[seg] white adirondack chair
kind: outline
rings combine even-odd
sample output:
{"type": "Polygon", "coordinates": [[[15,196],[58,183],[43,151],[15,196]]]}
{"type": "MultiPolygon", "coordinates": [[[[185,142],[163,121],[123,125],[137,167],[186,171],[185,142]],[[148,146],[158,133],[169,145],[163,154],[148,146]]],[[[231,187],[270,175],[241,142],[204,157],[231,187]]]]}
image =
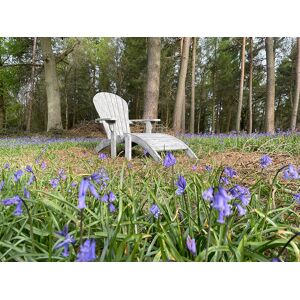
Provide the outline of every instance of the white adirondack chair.
{"type": "Polygon", "coordinates": [[[151,119],[129,120],[128,105],[126,101],[117,95],[111,93],[101,92],[94,96],[93,101],[100,118],[96,119],[95,121],[103,124],[107,137],[107,139],[103,139],[96,148],[96,151],[99,152],[106,147],[111,146],[111,157],[116,157],[116,145],[120,143],[125,143],[125,157],[129,160],[131,160],[132,147],[132,143],[140,145],[143,148],[152,156],[155,161],[159,162],[162,159],[158,152],[180,150],[184,150],[189,157],[192,158],[197,159],[197,157],[194,153],[184,142],[173,136],[167,134],[155,133],[151,133],[152,129],[152,123],[155,122],[160,121],[160,119],[151,119]],[[146,133],[131,133],[129,125],[134,122],[141,122],[146,124],[146,133]]]}

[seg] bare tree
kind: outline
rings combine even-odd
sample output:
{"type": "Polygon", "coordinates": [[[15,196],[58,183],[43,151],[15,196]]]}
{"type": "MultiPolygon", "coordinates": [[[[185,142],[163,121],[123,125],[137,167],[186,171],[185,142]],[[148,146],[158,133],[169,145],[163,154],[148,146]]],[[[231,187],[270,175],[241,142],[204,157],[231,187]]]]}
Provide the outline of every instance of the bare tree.
{"type": "Polygon", "coordinates": [[[292,110],[291,121],[290,127],[293,132],[296,128],[297,120],[298,108],[299,104],[300,88],[300,39],[298,36],[297,39],[297,50],[296,69],[296,80],[294,94],[294,98],[292,110]]]}
{"type": "Polygon", "coordinates": [[[249,52],[250,57],[249,62],[249,91],[248,110],[248,133],[251,134],[252,132],[252,127],[253,123],[252,116],[252,98],[253,74],[253,39],[254,38],[250,37],[250,48],[249,52]]]}
{"type": "Polygon", "coordinates": [[[160,74],[160,62],[161,42],[161,38],[154,37],[150,37],[148,40],[148,63],[147,78],[146,97],[144,106],[143,119],[151,118],[155,118],[154,119],[158,117],[158,102],[159,96],[160,74]]]}
{"type": "Polygon", "coordinates": [[[190,122],[190,133],[194,133],[195,123],[195,71],[196,53],[197,43],[197,39],[195,36],[193,39],[193,43],[192,62],[192,69],[191,88],[191,103],[190,122]]]}
{"type": "Polygon", "coordinates": [[[265,131],[269,133],[274,133],[275,127],[275,123],[274,125],[275,119],[274,113],[275,109],[275,64],[274,45],[274,41],[272,37],[266,37],[265,42],[266,51],[267,65],[267,96],[265,110],[265,131]]]}
{"type": "Polygon", "coordinates": [[[236,125],[236,131],[239,132],[240,130],[241,116],[243,100],[243,96],[244,80],[245,59],[245,49],[246,39],[244,36],[242,39],[241,62],[241,73],[240,82],[239,97],[238,108],[237,112],[236,125]]]}
{"type": "Polygon", "coordinates": [[[31,129],[31,123],[32,109],[34,97],[35,81],[35,59],[36,51],[37,39],[35,36],[33,40],[32,60],[31,74],[30,87],[29,97],[28,101],[26,126],[26,131],[30,131],[31,129]]]}
{"type": "Polygon", "coordinates": [[[181,130],[182,116],[184,99],[185,97],[185,86],[186,78],[188,63],[189,52],[190,38],[186,36],[183,40],[182,54],[178,85],[176,97],[174,114],[173,121],[173,130],[176,132],[180,132],[181,130]]]}
{"type": "Polygon", "coordinates": [[[51,42],[51,37],[44,37],[40,39],[43,55],[44,63],[45,79],[47,99],[48,114],[47,131],[54,130],[62,130],[61,107],[61,103],[56,68],[56,62],[55,57],[53,53],[51,42]]]}

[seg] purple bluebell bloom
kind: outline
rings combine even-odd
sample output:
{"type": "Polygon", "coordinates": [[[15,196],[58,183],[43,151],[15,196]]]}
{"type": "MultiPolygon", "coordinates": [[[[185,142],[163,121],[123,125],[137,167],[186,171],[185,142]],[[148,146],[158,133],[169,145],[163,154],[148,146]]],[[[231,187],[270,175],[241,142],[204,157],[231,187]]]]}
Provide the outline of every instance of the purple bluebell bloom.
{"type": "Polygon", "coordinates": [[[239,216],[242,216],[246,214],[246,209],[241,205],[237,203],[234,203],[234,207],[235,205],[238,211],[239,216]]]}
{"type": "Polygon", "coordinates": [[[108,157],[107,154],[103,153],[99,153],[99,157],[98,155],[99,159],[103,160],[107,158],[108,157]]]}
{"type": "Polygon", "coordinates": [[[49,182],[51,186],[55,189],[56,189],[59,183],[59,179],[57,178],[53,178],[55,179],[51,179],[49,182]]]}
{"type": "Polygon", "coordinates": [[[92,195],[97,199],[101,198],[100,197],[97,191],[96,190],[95,186],[90,182],[89,183],[89,189],[92,195]]]}
{"type": "Polygon", "coordinates": [[[109,193],[104,195],[101,199],[101,201],[107,204],[108,204],[109,210],[110,212],[114,212],[116,209],[115,205],[113,203],[116,199],[116,198],[115,194],[111,191],[109,193]]]}
{"type": "Polygon", "coordinates": [[[9,163],[5,163],[4,165],[4,169],[8,169],[9,171],[10,167],[10,164],[9,163]]]}
{"type": "Polygon", "coordinates": [[[5,182],[3,179],[0,183],[0,190],[1,192],[5,184],[5,182]]]}
{"type": "Polygon", "coordinates": [[[14,181],[17,183],[20,179],[23,174],[23,171],[21,170],[19,170],[15,172],[14,175],[14,181]]]}
{"type": "Polygon", "coordinates": [[[88,262],[92,261],[96,259],[95,249],[96,247],[96,243],[94,239],[91,240],[89,239],[85,241],[83,245],[80,246],[80,251],[77,256],[77,262],[88,262]]]}
{"type": "Polygon", "coordinates": [[[68,257],[69,255],[69,246],[70,244],[74,244],[76,240],[68,233],[68,227],[69,226],[65,225],[62,231],[57,232],[57,234],[65,238],[64,239],[64,240],[56,245],[54,248],[54,249],[58,249],[63,247],[64,249],[63,253],[61,254],[65,257],[68,257]]]}
{"type": "Polygon", "coordinates": [[[251,197],[251,195],[249,189],[245,187],[238,185],[236,185],[229,189],[230,194],[235,198],[241,200],[243,206],[247,206],[249,204],[251,197]]]}
{"type": "Polygon", "coordinates": [[[47,168],[47,165],[45,161],[44,160],[41,164],[41,169],[44,170],[47,168]]]}
{"type": "Polygon", "coordinates": [[[176,184],[178,188],[176,191],[177,196],[178,195],[182,195],[184,192],[186,188],[186,183],[187,185],[185,178],[183,176],[179,175],[178,180],[176,183],[176,184]]]}
{"type": "Polygon", "coordinates": [[[116,208],[114,204],[113,203],[109,203],[109,212],[112,213],[116,211],[116,208]]]}
{"type": "Polygon", "coordinates": [[[227,176],[230,178],[232,178],[238,174],[236,172],[233,168],[229,167],[225,167],[224,170],[224,172],[226,175],[227,176]]]}
{"type": "Polygon", "coordinates": [[[65,170],[64,169],[60,169],[58,172],[59,178],[63,180],[66,180],[67,176],[65,174],[65,170]]]}
{"type": "Polygon", "coordinates": [[[36,179],[35,175],[33,174],[32,174],[29,179],[27,183],[27,185],[31,185],[36,179]]]}
{"type": "Polygon", "coordinates": [[[23,213],[22,209],[22,205],[23,203],[21,198],[17,195],[16,196],[2,200],[2,204],[6,206],[16,205],[16,210],[15,208],[14,215],[16,216],[21,215],[23,213]]]}
{"type": "Polygon", "coordinates": [[[271,262],[282,262],[282,260],[280,258],[276,257],[274,258],[272,258],[271,262]]]}
{"type": "Polygon", "coordinates": [[[79,202],[78,207],[79,209],[83,209],[86,208],[85,199],[87,191],[89,187],[89,182],[88,178],[83,178],[80,185],[79,190],[79,197],[78,195],[79,202]]]}
{"type": "Polygon", "coordinates": [[[268,166],[272,163],[272,159],[267,155],[263,155],[260,159],[260,164],[262,168],[266,168],[268,166]]]}
{"type": "Polygon", "coordinates": [[[290,164],[287,169],[285,169],[284,173],[284,177],[286,180],[293,179],[298,179],[300,178],[298,173],[294,166],[290,164]]]}
{"type": "Polygon", "coordinates": [[[25,168],[25,171],[31,173],[33,173],[33,170],[31,166],[27,165],[25,168]]]}
{"type": "Polygon", "coordinates": [[[224,217],[228,216],[232,213],[231,208],[231,207],[228,203],[228,201],[232,199],[227,193],[225,189],[219,186],[217,194],[215,192],[214,199],[212,206],[214,209],[218,210],[219,214],[219,216],[217,222],[222,223],[222,225],[225,221],[224,222],[224,217]]]}
{"type": "Polygon", "coordinates": [[[104,194],[101,199],[102,202],[107,203],[108,203],[109,196],[107,195],[109,194],[104,194]]]}
{"type": "Polygon", "coordinates": [[[154,215],[153,216],[157,219],[158,219],[160,214],[160,210],[158,206],[155,204],[153,204],[150,209],[150,213],[154,215]]]}
{"type": "Polygon", "coordinates": [[[167,152],[167,154],[166,155],[163,163],[164,167],[168,168],[176,164],[176,159],[172,153],[171,152],[167,152]]]}
{"type": "Polygon", "coordinates": [[[210,166],[208,165],[204,167],[206,171],[211,172],[213,168],[210,166]]]}
{"type": "Polygon", "coordinates": [[[300,193],[296,194],[295,194],[293,198],[294,198],[295,201],[299,204],[300,204],[300,193]]]}
{"type": "Polygon", "coordinates": [[[191,254],[195,256],[196,254],[196,246],[195,239],[190,237],[189,235],[187,236],[186,245],[188,249],[191,253],[191,254]]]}
{"type": "Polygon", "coordinates": [[[229,183],[229,179],[227,177],[223,176],[220,178],[220,182],[226,185],[230,184],[229,183]]]}
{"type": "Polygon", "coordinates": [[[196,171],[197,170],[197,166],[195,165],[193,165],[192,168],[193,171],[196,171]]]}
{"type": "Polygon", "coordinates": [[[213,191],[214,193],[213,187],[210,187],[210,188],[202,192],[202,196],[205,201],[207,201],[212,202],[214,200],[213,191]]]}
{"type": "Polygon", "coordinates": [[[30,198],[30,193],[26,188],[25,186],[24,189],[24,197],[28,199],[30,198]]]}

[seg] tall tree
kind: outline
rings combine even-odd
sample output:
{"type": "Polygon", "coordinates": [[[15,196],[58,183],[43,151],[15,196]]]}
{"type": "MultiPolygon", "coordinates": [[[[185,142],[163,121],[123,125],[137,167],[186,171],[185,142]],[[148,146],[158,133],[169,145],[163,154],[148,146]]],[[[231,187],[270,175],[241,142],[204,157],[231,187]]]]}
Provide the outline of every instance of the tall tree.
{"type": "Polygon", "coordinates": [[[191,87],[191,102],[190,121],[190,133],[194,133],[195,123],[195,71],[196,53],[197,43],[197,39],[198,38],[194,37],[192,47],[193,47],[192,58],[192,68],[191,87]]]}
{"type": "Polygon", "coordinates": [[[266,53],[267,65],[267,96],[265,108],[265,131],[269,133],[274,133],[275,127],[275,118],[274,114],[275,110],[275,66],[274,43],[274,39],[271,37],[266,37],[265,42],[266,53]]]}
{"type": "Polygon", "coordinates": [[[248,108],[248,133],[251,134],[252,132],[252,96],[253,78],[253,39],[254,38],[250,37],[250,41],[249,58],[249,89],[248,108]]]}
{"type": "Polygon", "coordinates": [[[236,123],[236,131],[239,132],[240,130],[241,116],[243,100],[243,96],[244,80],[245,59],[245,49],[246,39],[244,36],[242,39],[241,62],[241,73],[240,82],[239,97],[237,114],[236,123]]]}
{"type": "Polygon", "coordinates": [[[298,36],[297,38],[297,49],[296,68],[296,77],[295,84],[294,97],[292,111],[290,127],[292,131],[296,129],[297,120],[298,108],[299,104],[300,88],[300,39],[298,36]]]}
{"type": "Polygon", "coordinates": [[[148,62],[147,77],[146,96],[144,106],[143,119],[151,118],[155,118],[154,119],[158,117],[158,100],[159,96],[160,74],[160,61],[161,43],[161,39],[156,37],[149,37],[148,40],[148,62]]]}
{"type": "Polygon", "coordinates": [[[56,62],[55,57],[53,53],[51,42],[51,37],[44,37],[40,39],[43,55],[44,64],[45,78],[47,101],[48,114],[47,131],[54,130],[62,130],[61,107],[61,103],[60,98],[58,81],[56,69],[56,62]]]}
{"type": "Polygon", "coordinates": [[[183,108],[184,101],[185,95],[185,86],[186,78],[188,63],[189,51],[190,39],[189,37],[185,37],[184,39],[183,37],[183,43],[181,61],[179,77],[178,85],[175,103],[175,107],[173,119],[173,129],[176,133],[181,131],[181,127],[183,108]]]}
{"type": "Polygon", "coordinates": [[[31,75],[30,86],[29,98],[27,112],[26,131],[30,131],[31,127],[31,122],[32,110],[34,94],[35,80],[35,61],[36,51],[37,39],[35,36],[33,39],[32,59],[31,75]]]}

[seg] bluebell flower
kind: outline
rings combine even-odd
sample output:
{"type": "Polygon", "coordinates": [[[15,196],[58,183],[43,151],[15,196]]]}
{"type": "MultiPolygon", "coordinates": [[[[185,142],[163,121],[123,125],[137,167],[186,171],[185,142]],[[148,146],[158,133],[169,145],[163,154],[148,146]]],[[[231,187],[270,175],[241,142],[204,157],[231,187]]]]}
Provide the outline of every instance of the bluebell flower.
{"type": "Polygon", "coordinates": [[[100,197],[97,191],[96,190],[95,186],[90,182],[89,181],[89,186],[88,186],[91,193],[96,199],[99,199],[100,197]]]}
{"type": "Polygon", "coordinates": [[[31,166],[27,165],[25,168],[25,171],[30,172],[28,173],[33,173],[33,170],[31,166]]]}
{"type": "Polygon", "coordinates": [[[41,164],[41,169],[44,170],[47,168],[47,165],[45,161],[44,160],[41,164]]]}
{"type": "Polygon", "coordinates": [[[225,167],[224,170],[224,172],[226,175],[227,176],[230,178],[232,178],[238,174],[236,172],[233,168],[229,167],[225,167]]]}
{"type": "Polygon", "coordinates": [[[158,219],[160,214],[160,210],[158,206],[155,204],[153,204],[150,209],[150,213],[154,215],[153,216],[157,219],[158,219]]]}
{"type": "Polygon", "coordinates": [[[29,179],[27,183],[27,185],[31,185],[36,179],[35,175],[33,174],[32,174],[29,179]]]}
{"type": "Polygon", "coordinates": [[[103,160],[107,158],[108,157],[107,154],[103,153],[99,153],[99,157],[98,155],[99,159],[103,160]]]}
{"type": "Polygon", "coordinates": [[[109,203],[109,212],[112,213],[116,211],[116,208],[114,204],[113,203],[109,203]]]}
{"type": "Polygon", "coordinates": [[[189,235],[187,236],[186,245],[188,249],[191,253],[191,254],[195,256],[196,254],[196,246],[195,239],[190,237],[189,235]]]}
{"type": "Polygon", "coordinates": [[[79,209],[83,209],[86,208],[85,199],[87,191],[89,187],[89,182],[88,178],[83,178],[80,185],[79,190],[79,197],[78,195],[79,202],[78,207],[79,209]]]}
{"type": "Polygon", "coordinates": [[[26,188],[25,186],[24,189],[24,197],[28,199],[30,198],[30,193],[26,188]]]}
{"type": "Polygon", "coordinates": [[[56,189],[59,183],[59,179],[57,178],[53,178],[55,179],[51,179],[49,182],[51,186],[55,189],[56,189]]]}
{"type": "Polygon", "coordinates": [[[77,256],[77,262],[88,262],[92,261],[96,259],[95,248],[96,250],[96,244],[95,240],[92,239],[92,240],[89,239],[85,241],[83,245],[80,246],[80,251],[77,256]]]}
{"type": "Polygon", "coordinates": [[[211,172],[213,168],[210,166],[208,165],[204,167],[206,171],[211,172]]]}
{"type": "Polygon", "coordinates": [[[16,196],[2,200],[2,204],[6,206],[16,205],[16,210],[15,208],[14,215],[16,216],[21,215],[23,213],[22,209],[22,205],[23,203],[21,198],[17,195],[16,196]]]}
{"type": "Polygon", "coordinates": [[[237,203],[232,204],[237,207],[239,217],[240,216],[242,216],[246,214],[246,209],[241,205],[237,203]]]}
{"type": "Polygon", "coordinates": [[[271,262],[282,262],[282,260],[280,258],[276,257],[274,258],[272,258],[271,262]]]}
{"type": "Polygon", "coordinates": [[[58,172],[59,178],[63,180],[66,180],[67,176],[65,174],[65,170],[64,169],[60,169],[58,172]]]}
{"type": "Polygon", "coordinates": [[[229,181],[227,177],[223,176],[220,178],[220,182],[226,185],[230,184],[229,183],[229,181]]]}
{"type": "Polygon", "coordinates": [[[186,181],[184,177],[180,175],[179,174],[178,181],[177,180],[176,184],[178,188],[176,191],[177,196],[178,195],[182,195],[184,192],[186,188],[186,181]]]}
{"type": "Polygon", "coordinates": [[[293,179],[299,179],[299,175],[297,171],[294,166],[290,164],[287,169],[285,169],[284,173],[284,177],[286,180],[293,179]]]}
{"type": "Polygon", "coordinates": [[[176,159],[171,152],[167,152],[163,163],[164,167],[168,168],[176,164],[176,159]]]}
{"type": "Polygon", "coordinates": [[[212,202],[214,199],[213,193],[214,193],[213,187],[210,187],[210,188],[202,192],[202,196],[205,201],[207,201],[212,202]]]}
{"type": "Polygon", "coordinates": [[[294,195],[294,199],[299,205],[300,203],[300,193],[294,195]]]}
{"type": "Polygon", "coordinates": [[[197,166],[195,165],[193,165],[192,168],[193,171],[196,171],[197,170],[197,166]]]}
{"type": "Polygon", "coordinates": [[[23,174],[23,171],[21,170],[19,170],[15,172],[14,175],[14,181],[17,183],[20,179],[23,174]]]}
{"type": "Polygon", "coordinates": [[[272,159],[267,155],[263,155],[260,159],[260,164],[262,168],[266,168],[268,166],[272,163],[272,159]]]}
{"type": "Polygon", "coordinates": [[[227,193],[225,189],[221,187],[219,187],[217,192],[216,192],[214,196],[214,200],[212,204],[212,207],[217,210],[218,210],[219,214],[217,222],[222,223],[222,225],[225,221],[224,222],[224,217],[231,215],[232,212],[231,207],[228,203],[228,201],[232,199],[227,193]]]}
{"type": "Polygon", "coordinates": [[[114,202],[116,198],[115,194],[111,191],[109,193],[104,195],[101,199],[101,201],[107,204],[108,204],[109,210],[110,212],[114,212],[116,209],[115,205],[112,203],[114,202]]]}
{"type": "Polygon", "coordinates": [[[0,183],[0,190],[1,192],[5,184],[5,182],[3,179],[0,183]]]}
{"type": "Polygon", "coordinates": [[[247,206],[249,204],[251,197],[251,195],[249,189],[245,187],[238,185],[236,185],[229,189],[229,191],[234,198],[241,200],[243,206],[247,206]]]}
{"type": "Polygon", "coordinates": [[[65,238],[64,239],[64,240],[56,245],[54,248],[54,249],[58,249],[63,247],[64,249],[63,253],[61,254],[65,257],[68,257],[69,255],[69,246],[70,244],[74,244],[76,241],[68,232],[68,227],[69,226],[65,225],[62,231],[57,232],[57,234],[65,238]]]}
{"type": "Polygon", "coordinates": [[[8,169],[9,171],[10,167],[10,164],[9,163],[5,163],[4,165],[4,169],[8,169]]]}

